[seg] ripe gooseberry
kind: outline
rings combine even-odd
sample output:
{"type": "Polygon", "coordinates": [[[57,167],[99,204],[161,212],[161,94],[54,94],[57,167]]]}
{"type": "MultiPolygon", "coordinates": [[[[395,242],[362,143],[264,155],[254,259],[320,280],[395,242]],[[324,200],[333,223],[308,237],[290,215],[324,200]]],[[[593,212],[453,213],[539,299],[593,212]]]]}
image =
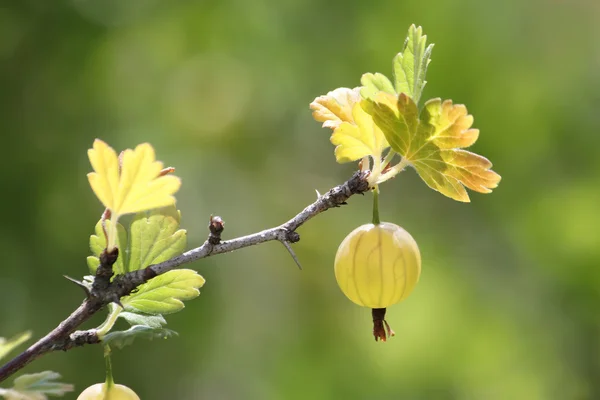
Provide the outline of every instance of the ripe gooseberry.
{"type": "Polygon", "coordinates": [[[389,336],[395,335],[385,320],[385,314],[386,308],[403,300],[411,293],[419,279],[421,268],[421,259],[419,250],[416,242],[408,232],[396,224],[385,222],[377,224],[365,224],[355,229],[343,240],[338,249],[335,260],[335,273],[336,279],[342,291],[350,300],[359,305],[373,309],[374,335],[376,340],[386,341],[386,333],[383,327],[385,323],[389,336]]]}
{"type": "Polygon", "coordinates": [[[87,388],[78,396],[77,400],[140,400],[139,396],[131,389],[124,385],[116,384],[107,385],[106,383],[98,383],[87,388]]]}

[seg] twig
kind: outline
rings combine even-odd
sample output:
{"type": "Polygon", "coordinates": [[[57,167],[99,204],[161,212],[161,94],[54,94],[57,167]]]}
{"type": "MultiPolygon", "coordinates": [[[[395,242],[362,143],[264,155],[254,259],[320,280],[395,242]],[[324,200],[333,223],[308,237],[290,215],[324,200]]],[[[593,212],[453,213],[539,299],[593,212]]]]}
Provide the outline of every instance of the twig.
{"type": "MultiPolygon", "coordinates": [[[[13,374],[44,354],[57,350],[68,350],[86,344],[100,343],[100,340],[93,329],[86,331],[74,331],[97,312],[111,302],[118,302],[121,297],[129,295],[134,289],[156,276],[162,274],[186,264],[206,257],[233,251],[274,240],[287,244],[297,242],[300,238],[296,230],[308,220],[326,210],[346,204],[346,200],[354,194],[362,194],[370,189],[367,180],[368,172],[358,172],[344,183],[331,189],[287,222],[279,226],[249,235],[221,242],[220,236],[223,229],[223,221],[217,217],[213,217],[209,226],[210,234],[208,239],[199,247],[164,262],[122,275],[118,275],[111,281],[112,265],[116,260],[116,252],[102,254],[93,287],[87,299],[70,315],[53,330],[30,347],[0,368],[0,383],[13,374]]],[[[295,261],[300,265],[296,257],[295,261]]]]}

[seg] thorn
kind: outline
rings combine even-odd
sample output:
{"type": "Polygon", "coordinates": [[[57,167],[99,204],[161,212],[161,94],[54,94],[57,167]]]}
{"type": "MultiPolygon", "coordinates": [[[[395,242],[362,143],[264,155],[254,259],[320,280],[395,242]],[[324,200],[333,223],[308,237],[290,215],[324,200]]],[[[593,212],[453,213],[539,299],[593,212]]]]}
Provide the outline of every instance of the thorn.
{"type": "Polygon", "coordinates": [[[295,253],[292,248],[288,242],[284,240],[285,241],[281,241],[281,242],[286,248],[295,262],[301,271],[302,269],[302,267],[295,253]]]}
{"type": "Polygon", "coordinates": [[[317,195],[317,198],[318,200],[321,196],[320,192],[316,189],[315,190],[315,191],[317,195]]]}
{"type": "Polygon", "coordinates": [[[89,288],[81,281],[79,281],[66,275],[63,275],[64,278],[75,284],[84,290],[86,297],[90,297],[91,294],[89,288]]]}

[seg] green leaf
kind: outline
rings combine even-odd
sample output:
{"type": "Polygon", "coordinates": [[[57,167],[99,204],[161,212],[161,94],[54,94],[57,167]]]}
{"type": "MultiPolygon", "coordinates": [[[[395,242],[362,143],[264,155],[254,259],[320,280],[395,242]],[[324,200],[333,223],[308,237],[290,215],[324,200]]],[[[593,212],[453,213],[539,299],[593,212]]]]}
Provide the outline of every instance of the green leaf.
{"type": "Polygon", "coordinates": [[[376,124],[380,127],[393,150],[400,154],[407,163],[413,166],[428,186],[453,199],[465,202],[471,201],[464,187],[482,193],[490,193],[498,184],[501,178],[498,174],[491,170],[492,163],[484,157],[462,149],[471,145],[477,140],[480,131],[471,128],[473,117],[468,114],[465,105],[454,105],[451,100],[432,99],[425,103],[420,114],[416,104],[405,92],[397,96],[380,91],[366,109],[371,113],[376,124]]]}
{"type": "Polygon", "coordinates": [[[361,79],[362,88],[360,93],[363,98],[372,101],[377,93],[382,92],[393,94],[397,94],[404,93],[413,99],[417,105],[426,84],[426,73],[430,60],[433,44],[427,45],[427,36],[423,34],[422,27],[417,27],[413,24],[409,29],[402,52],[398,53],[393,60],[393,66],[394,84],[388,78],[379,73],[374,74],[368,73],[363,75],[361,79]]]}
{"type": "MultiPolygon", "coordinates": [[[[164,261],[182,253],[186,245],[186,230],[179,229],[180,214],[174,205],[136,214],[129,225],[118,224],[118,233],[117,246],[119,250],[119,256],[114,266],[115,274],[122,274],[164,261]]],[[[93,254],[86,259],[91,272],[94,274],[99,264],[99,256],[106,247],[106,240],[99,220],[95,228],[95,234],[90,237],[90,248],[93,254]]],[[[106,221],[108,227],[111,221],[106,221]]]]}
{"type": "Polygon", "coordinates": [[[119,315],[119,317],[127,321],[131,326],[140,325],[147,326],[151,328],[160,328],[167,323],[163,316],[159,314],[157,315],[147,315],[139,313],[123,311],[119,315]]]}
{"type": "Polygon", "coordinates": [[[203,286],[205,282],[204,278],[195,271],[187,269],[182,269],[178,270],[173,270],[154,278],[139,287],[137,292],[133,293],[129,296],[124,297],[120,300],[126,311],[140,312],[150,314],[165,314],[177,312],[184,308],[183,300],[192,300],[200,294],[198,288],[203,286]]]}
{"type": "Polygon", "coordinates": [[[396,93],[405,93],[410,97],[418,104],[421,95],[426,82],[425,78],[428,65],[429,65],[433,44],[426,46],[427,36],[423,34],[422,26],[417,27],[413,24],[409,29],[407,38],[404,44],[404,48],[402,52],[397,54],[393,61],[394,80],[396,93]]]}
{"type": "Polygon", "coordinates": [[[396,93],[393,85],[388,78],[384,75],[380,73],[365,73],[361,78],[361,83],[363,86],[360,91],[361,96],[365,99],[371,99],[377,92],[382,91],[392,94],[396,93]]]}
{"type": "Polygon", "coordinates": [[[355,161],[367,156],[372,156],[375,160],[379,160],[383,151],[389,146],[384,135],[374,122],[371,116],[365,112],[359,103],[354,105],[353,112],[354,123],[346,122],[341,123],[334,131],[330,139],[332,144],[336,145],[335,151],[336,161],[340,163],[355,161]]]}
{"type": "MultiPolygon", "coordinates": [[[[95,234],[90,236],[90,249],[93,255],[87,257],[87,262],[89,269],[92,274],[95,274],[100,263],[99,256],[106,247],[107,244],[105,235],[102,228],[102,221],[99,220],[95,227],[95,234]]],[[[127,242],[127,233],[124,227],[118,222],[117,228],[118,234],[116,246],[119,248],[119,256],[113,267],[115,274],[121,274],[125,271],[124,267],[127,263],[127,251],[122,251],[127,242]]],[[[106,220],[106,228],[108,232],[111,220],[106,220]]]]}
{"type": "Polygon", "coordinates": [[[129,264],[126,269],[126,272],[137,270],[169,259],[182,253],[186,245],[186,231],[179,229],[180,219],[180,213],[174,205],[166,207],[136,214],[131,223],[129,230],[129,264]]]}
{"type": "Polygon", "coordinates": [[[47,395],[58,396],[63,396],[66,392],[70,392],[74,390],[73,385],[55,381],[61,377],[58,373],[50,371],[45,371],[39,373],[23,375],[14,380],[14,384],[12,388],[8,389],[0,389],[0,394],[9,400],[47,400],[47,395]]]}
{"type": "Polygon", "coordinates": [[[0,337],[0,359],[4,358],[4,357],[14,349],[30,339],[32,334],[31,331],[26,331],[22,333],[15,336],[8,340],[4,338],[0,337]]]}
{"type": "Polygon", "coordinates": [[[159,338],[166,339],[173,336],[177,336],[179,334],[172,330],[164,328],[155,328],[144,325],[135,325],[125,331],[119,331],[111,332],[104,337],[103,342],[111,347],[115,347],[120,349],[127,345],[129,345],[137,338],[150,339],[159,338]]]}

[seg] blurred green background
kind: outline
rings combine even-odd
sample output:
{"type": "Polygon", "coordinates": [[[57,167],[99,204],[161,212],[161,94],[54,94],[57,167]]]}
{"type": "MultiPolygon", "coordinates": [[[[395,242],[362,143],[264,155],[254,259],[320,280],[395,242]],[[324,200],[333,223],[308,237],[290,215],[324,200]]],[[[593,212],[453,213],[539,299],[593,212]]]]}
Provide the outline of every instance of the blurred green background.
{"type": "MultiPolygon", "coordinates": [[[[323,214],[300,229],[302,240],[294,247],[305,269],[300,273],[283,247],[274,242],[192,264],[208,280],[200,296],[179,313],[168,317],[169,327],[181,333],[173,340],[136,343],[115,353],[115,378],[148,399],[600,399],[600,114],[600,2],[593,0],[415,1],[215,0],[196,1],[126,0],[4,0],[0,5],[0,126],[2,138],[2,222],[0,226],[0,336],[10,336],[29,328],[37,338],[49,331],[82,301],[82,292],[60,275],[81,276],[87,272],[88,239],[102,210],[85,179],[90,168],[86,152],[97,136],[119,150],[148,140],[166,164],[175,166],[184,183],[177,197],[191,248],[204,242],[209,214],[220,214],[226,222],[225,237],[243,235],[282,223],[315,199],[315,189],[322,192],[350,177],[355,165],[336,165],[328,131],[312,120],[308,105],[315,97],[340,86],[356,87],[363,72],[391,73],[391,58],[400,50],[410,23],[421,24],[435,46],[424,96],[448,98],[467,105],[482,133],[473,150],[491,159],[504,180],[492,195],[471,194],[472,204],[457,203],[427,188],[411,169],[382,187],[382,219],[400,224],[417,239],[424,259],[420,283],[408,299],[387,312],[397,336],[386,344],[373,342],[369,310],[355,306],[340,293],[333,274],[333,259],[338,245],[349,231],[370,220],[371,195],[351,199],[349,206],[323,214]]],[[[25,371],[57,370],[79,390],[104,379],[101,347],[92,346],[49,355],[31,364],[25,371]]]]}

